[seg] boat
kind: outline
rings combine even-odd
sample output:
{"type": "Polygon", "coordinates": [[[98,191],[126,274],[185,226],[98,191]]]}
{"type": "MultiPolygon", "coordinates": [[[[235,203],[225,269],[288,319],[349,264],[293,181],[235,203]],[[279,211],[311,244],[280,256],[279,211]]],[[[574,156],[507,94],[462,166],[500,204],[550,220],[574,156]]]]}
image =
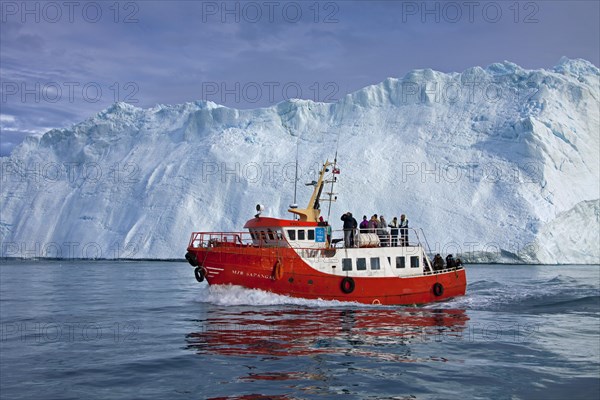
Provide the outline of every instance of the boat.
{"type": "Polygon", "coordinates": [[[195,279],[199,282],[206,280],[209,285],[235,285],[298,298],[330,300],[380,305],[416,305],[442,301],[465,294],[467,285],[465,267],[451,260],[444,265],[435,264],[429,259],[420,238],[427,242],[422,229],[404,228],[405,242],[388,233],[352,230],[331,230],[327,222],[321,218],[321,201],[330,203],[338,199],[333,190],[339,171],[336,160],[323,164],[317,180],[307,184],[315,187],[306,208],[300,209],[293,203],[288,210],[293,216],[292,220],[263,216],[264,205],[257,205],[254,217],[246,222],[243,232],[192,232],[185,257],[194,270],[195,279]],[[331,191],[324,193],[329,197],[322,199],[324,186],[331,182],[331,191]]]}

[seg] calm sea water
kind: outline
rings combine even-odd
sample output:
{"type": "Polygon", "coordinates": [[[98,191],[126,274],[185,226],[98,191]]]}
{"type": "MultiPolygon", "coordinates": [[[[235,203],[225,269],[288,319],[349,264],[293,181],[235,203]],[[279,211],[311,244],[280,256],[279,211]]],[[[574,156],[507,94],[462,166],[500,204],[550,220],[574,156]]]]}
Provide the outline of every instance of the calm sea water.
{"type": "Polygon", "coordinates": [[[423,307],[383,307],[301,300],[232,287],[217,288],[194,282],[193,270],[186,263],[164,262],[58,262],[4,261],[0,267],[0,394],[3,399],[463,399],[598,399],[600,395],[600,266],[467,266],[469,285],[466,297],[423,307]]]}

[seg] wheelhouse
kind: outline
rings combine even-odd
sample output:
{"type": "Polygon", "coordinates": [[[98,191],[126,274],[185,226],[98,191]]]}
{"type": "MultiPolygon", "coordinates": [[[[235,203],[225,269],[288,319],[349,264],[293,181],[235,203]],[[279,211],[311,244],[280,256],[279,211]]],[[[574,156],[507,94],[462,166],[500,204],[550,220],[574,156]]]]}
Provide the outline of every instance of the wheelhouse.
{"type": "Polygon", "coordinates": [[[245,224],[244,228],[247,228],[253,240],[253,244],[257,246],[272,247],[314,248],[327,248],[326,226],[320,226],[316,223],[310,222],[263,217],[256,217],[245,224]]]}

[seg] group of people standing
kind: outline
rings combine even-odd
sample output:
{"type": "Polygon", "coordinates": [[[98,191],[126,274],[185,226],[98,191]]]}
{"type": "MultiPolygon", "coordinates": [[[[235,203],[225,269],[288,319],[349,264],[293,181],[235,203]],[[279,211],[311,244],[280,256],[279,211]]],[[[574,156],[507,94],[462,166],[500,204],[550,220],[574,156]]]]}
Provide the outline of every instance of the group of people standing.
{"type": "Polygon", "coordinates": [[[390,246],[394,247],[399,246],[408,246],[408,220],[404,214],[401,215],[400,220],[395,216],[388,225],[383,215],[379,216],[375,214],[368,220],[365,214],[359,226],[356,220],[349,211],[341,216],[343,223],[345,247],[355,247],[354,238],[358,227],[361,234],[374,233],[378,235],[380,241],[380,245],[384,247],[390,246]],[[391,228],[389,232],[387,228],[391,228]]]}
{"type": "Polygon", "coordinates": [[[442,270],[446,268],[457,268],[463,265],[460,258],[454,258],[452,254],[448,254],[446,257],[446,263],[444,266],[444,260],[439,253],[435,255],[432,263],[434,271],[438,271],[442,270]]]}

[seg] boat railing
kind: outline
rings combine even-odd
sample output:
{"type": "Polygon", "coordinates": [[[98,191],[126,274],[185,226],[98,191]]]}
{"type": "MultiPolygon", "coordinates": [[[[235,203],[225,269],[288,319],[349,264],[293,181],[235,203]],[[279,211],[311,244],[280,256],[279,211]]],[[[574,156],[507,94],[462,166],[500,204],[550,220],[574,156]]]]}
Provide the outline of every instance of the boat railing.
{"type": "Polygon", "coordinates": [[[363,247],[408,247],[421,246],[421,239],[418,230],[414,228],[393,228],[389,229],[377,228],[367,228],[363,229],[357,228],[350,231],[351,243],[345,243],[345,235],[347,230],[337,230],[333,231],[332,247],[342,248],[363,247]],[[391,229],[398,230],[393,235],[391,229]]]}
{"type": "Polygon", "coordinates": [[[248,232],[193,232],[189,243],[189,247],[196,248],[222,246],[250,246],[253,244],[253,240],[248,232]]]}
{"type": "Polygon", "coordinates": [[[412,247],[421,246],[421,240],[417,230],[413,228],[398,228],[398,234],[392,234],[389,230],[379,229],[355,229],[350,233],[351,243],[345,243],[345,230],[335,230],[323,245],[313,246],[307,246],[305,242],[288,241],[280,232],[256,232],[252,234],[248,232],[192,232],[188,247],[194,248],[222,246],[245,247],[292,247],[296,249],[302,248],[311,251],[327,248],[329,249],[352,248],[381,247],[412,247]]]}
{"type": "MultiPolygon", "coordinates": [[[[274,235],[271,239],[267,234],[264,238],[255,233],[254,237],[248,232],[193,232],[191,236],[188,248],[193,249],[204,248],[210,250],[216,248],[226,249],[229,252],[240,254],[245,254],[250,251],[260,248],[269,249],[277,253],[279,248],[286,247],[292,247],[289,243],[284,237],[274,235]]],[[[302,257],[310,258],[321,257],[329,258],[335,256],[337,250],[332,247],[310,247],[293,247],[302,257]]]]}
{"type": "Polygon", "coordinates": [[[192,233],[188,247],[193,248],[232,247],[237,247],[241,248],[252,247],[269,248],[290,247],[289,243],[281,233],[269,231],[268,233],[262,232],[251,233],[249,232],[194,232],[192,233]]]}
{"type": "MultiPolygon", "coordinates": [[[[303,258],[319,258],[330,259],[336,256],[337,251],[344,248],[343,235],[345,231],[341,230],[332,232],[332,234],[341,235],[341,239],[334,239],[320,247],[308,246],[291,246],[284,236],[274,234],[270,238],[267,234],[264,238],[255,233],[254,236],[248,232],[193,232],[190,239],[188,247],[192,249],[203,248],[209,249],[218,248],[226,248],[227,252],[232,252],[240,254],[245,254],[258,248],[263,248],[270,249],[276,253],[278,248],[285,247],[293,247],[296,252],[303,258]]],[[[392,235],[388,234],[388,247],[409,247],[413,249],[419,256],[423,255],[426,261],[424,261],[427,266],[424,272],[425,275],[433,275],[463,269],[462,265],[449,267],[446,265],[441,269],[435,269],[430,259],[425,256],[424,250],[420,243],[420,238],[416,229],[408,228],[413,231],[417,242],[407,243],[402,244],[399,240],[395,246],[391,246],[392,242],[392,235]]],[[[380,242],[378,247],[387,247],[380,242]]],[[[360,247],[356,242],[353,247],[360,247]]],[[[367,233],[374,234],[372,231],[367,233]]]]}
{"type": "Polygon", "coordinates": [[[453,271],[456,271],[464,269],[464,267],[461,263],[461,265],[457,265],[455,266],[449,267],[445,265],[442,269],[436,269],[438,270],[432,269],[433,270],[424,271],[424,275],[433,275],[445,273],[453,271]]]}

